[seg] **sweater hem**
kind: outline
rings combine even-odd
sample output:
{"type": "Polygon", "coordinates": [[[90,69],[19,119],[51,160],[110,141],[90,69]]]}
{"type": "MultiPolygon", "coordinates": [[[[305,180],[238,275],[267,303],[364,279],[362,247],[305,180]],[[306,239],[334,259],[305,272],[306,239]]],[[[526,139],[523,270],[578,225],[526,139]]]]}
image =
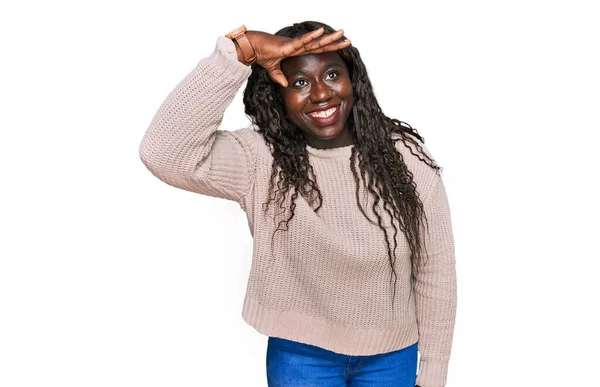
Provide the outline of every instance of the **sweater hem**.
{"type": "Polygon", "coordinates": [[[398,327],[394,329],[359,328],[348,326],[337,326],[328,321],[296,311],[284,311],[269,309],[247,296],[244,302],[242,316],[245,322],[263,335],[277,337],[317,346],[341,354],[356,356],[363,356],[380,354],[402,349],[414,344],[418,341],[418,329],[416,323],[398,327]]]}

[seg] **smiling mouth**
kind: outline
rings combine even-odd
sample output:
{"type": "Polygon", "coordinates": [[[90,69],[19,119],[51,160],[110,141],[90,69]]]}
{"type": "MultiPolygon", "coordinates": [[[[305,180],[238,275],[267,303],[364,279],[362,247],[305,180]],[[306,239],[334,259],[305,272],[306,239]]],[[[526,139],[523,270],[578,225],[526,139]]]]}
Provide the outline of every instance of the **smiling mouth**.
{"type": "Polygon", "coordinates": [[[335,122],[339,118],[340,105],[336,105],[336,106],[327,110],[309,113],[305,113],[312,121],[318,125],[322,126],[329,125],[335,122]]]}
{"type": "Polygon", "coordinates": [[[309,116],[319,118],[328,118],[335,113],[336,109],[340,106],[338,105],[327,110],[315,112],[307,113],[309,116]]]}

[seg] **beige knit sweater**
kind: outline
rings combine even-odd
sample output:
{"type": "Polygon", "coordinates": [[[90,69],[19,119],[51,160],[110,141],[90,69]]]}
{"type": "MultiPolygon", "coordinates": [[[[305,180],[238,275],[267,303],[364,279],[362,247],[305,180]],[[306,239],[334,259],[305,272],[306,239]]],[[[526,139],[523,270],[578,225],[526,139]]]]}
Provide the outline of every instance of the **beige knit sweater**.
{"type": "MultiPolygon", "coordinates": [[[[349,159],[353,145],[329,149],[318,149],[306,146],[323,199],[321,208],[317,214],[300,194],[296,200],[295,214],[287,231],[277,231],[271,245],[271,236],[279,221],[289,214],[276,214],[274,202],[265,215],[261,205],[268,200],[268,190],[273,158],[261,135],[251,126],[231,131],[220,128],[224,112],[251,73],[250,68],[238,62],[234,43],[223,36],[218,36],[214,53],[203,59],[173,90],[159,108],[144,136],[139,149],[141,160],[157,178],[175,187],[205,195],[236,201],[245,212],[254,242],[252,263],[242,313],[243,319],[260,333],[315,345],[339,353],[351,355],[373,355],[401,349],[418,341],[421,355],[417,383],[423,387],[445,386],[456,314],[456,286],[454,246],[449,207],[443,183],[436,171],[416,158],[400,140],[395,144],[413,174],[429,220],[430,231],[423,239],[430,257],[412,286],[410,278],[409,248],[403,233],[398,229],[396,271],[398,275],[394,315],[391,308],[391,271],[384,235],[370,209],[374,199],[362,185],[361,204],[371,219],[366,219],[359,209],[349,159]]],[[[387,227],[392,248],[393,228],[385,211],[380,211],[387,227]]]]}

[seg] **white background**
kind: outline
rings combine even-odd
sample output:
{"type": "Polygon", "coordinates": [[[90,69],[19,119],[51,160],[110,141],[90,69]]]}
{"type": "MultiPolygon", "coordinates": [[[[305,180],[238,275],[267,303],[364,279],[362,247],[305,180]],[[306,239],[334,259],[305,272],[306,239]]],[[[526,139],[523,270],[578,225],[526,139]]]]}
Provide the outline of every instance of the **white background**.
{"type": "MultiPolygon", "coordinates": [[[[139,160],[138,145],[159,104],[200,59],[211,54],[218,37],[241,25],[271,33],[294,22],[317,20],[342,29],[362,55],[384,113],[416,127],[443,170],[451,207],[456,244],[459,304],[447,387],[598,385],[598,260],[598,141],[600,96],[599,15],[590,1],[509,1],[395,2],[325,2],[321,1],[285,2],[222,1],[208,7],[199,1],[120,1],[92,2],[6,2],[0,7],[1,58],[0,65],[0,160],[2,180],[0,208],[0,386],[265,386],[266,338],[242,321],[241,310],[251,260],[252,242],[244,214],[238,204],[173,188],[156,179],[139,160]]],[[[247,124],[241,101],[243,87],[226,113],[222,129],[236,129],[247,124]]]]}

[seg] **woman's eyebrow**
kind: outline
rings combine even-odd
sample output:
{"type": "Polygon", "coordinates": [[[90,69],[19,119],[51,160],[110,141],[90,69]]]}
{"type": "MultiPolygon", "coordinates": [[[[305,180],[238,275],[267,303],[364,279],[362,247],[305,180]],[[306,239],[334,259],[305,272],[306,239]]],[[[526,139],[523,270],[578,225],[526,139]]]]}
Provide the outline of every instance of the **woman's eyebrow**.
{"type": "MultiPolygon", "coordinates": [[[[326,68],[337,67],[344,68],[344,66],[341,62],[334,60],[329,62],[325,65],[326,68]]],[[[304,75],[307,73],[303,70],[299,70],[290,75],[292,75],[293,76],[300,75],[304,75]]]]}
{"type": "Polygon", "coordinates": [[[331,67],[336,66],[344,68],[344,64],[336,60],[334,60],[328,63],[328,67],[331,67]]]}

